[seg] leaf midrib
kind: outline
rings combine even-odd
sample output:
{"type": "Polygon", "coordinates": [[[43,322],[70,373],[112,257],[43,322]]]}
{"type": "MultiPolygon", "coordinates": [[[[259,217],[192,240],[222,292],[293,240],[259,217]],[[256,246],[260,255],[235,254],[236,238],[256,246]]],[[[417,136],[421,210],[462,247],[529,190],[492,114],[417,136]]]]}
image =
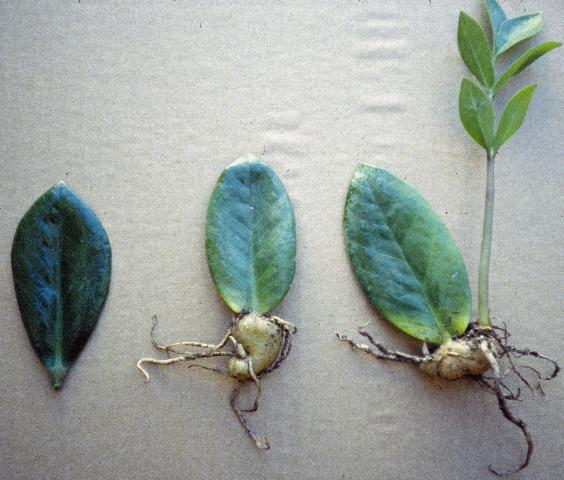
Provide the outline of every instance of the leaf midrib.
{"type": "Polygon", "coordinates": [[[56,249],[55,254],[57,258],[56,266],[55,279],[56,280],[57,304],[55,324],[55,339],[56,343],[54,346],[54,366],[63,366],[63,324],[64,320],[63,303],[63,280],[62,263],[63,249],[62,240],[63,236],[62,232],[64,228],[64,217],[61,213],[60,209],[57,204],[62,200],[59,197],[54,205],[60,223],[57,224],[55,229],[56,233],[56,249]]]}
{"type": "Polygon", "coordinates": [[[250,307],[258,310],[257,285],[257,278],[255,267],[255,250],[254,231],[255,209],[252,201],[253,195],[251,177],[251,165],[247,162],[246,167],[248,189],[248,203],[250,210],[250,225],[249,225],[251,249],[250,261],[251,283],[252,298],[250,307]]]}
{"type": "Polygon", "coordinates": [[[403,259],[405,263],[409,268],[413,276],[416,280],[430,310],[433,315],[433,319],[437,326],[441,337],[444,337],[445,328],[438,319],[434,308],[420,279],[415,272],[409,262],[408,262],[401,244],[398,241],[393,230],[388,223],[387,217],[377,200],[375,193],[375,189],[372,188],[372,178],[369,176],[365,176],[371,193],[373,197],[375,205],[381,213],[387,228],[400,251],[403,259]]]}

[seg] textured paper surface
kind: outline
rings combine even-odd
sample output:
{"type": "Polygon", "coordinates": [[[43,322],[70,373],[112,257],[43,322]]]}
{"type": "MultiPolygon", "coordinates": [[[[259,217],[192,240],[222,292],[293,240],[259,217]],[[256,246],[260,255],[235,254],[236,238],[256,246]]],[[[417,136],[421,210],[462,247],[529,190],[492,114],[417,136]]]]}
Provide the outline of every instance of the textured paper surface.
{"type": "MultiPolygon", "coordinates": [[[[485,172],[483,153],[464,133],[457,116],[458,83],[467,72],[458,55],[455,40],[459,9],[485,20],[479,1],[409,0],[379,2],[272,1],[256,2],[95,2],[28,1],[0,3],[0,163],[0,299],[1,311],[0,477],[4,479],[356,479],[485,479],[490,462],[499,468],[515,466],[525,452],[521,434],[501,417],[494,397],[469,380],[454,385],[428,379],[410,366],[375,361],[335,341],[333,330],[355,335],[356,327],[373,319],[372,331],[387,345],[414,351],[418,344],[376,317],[354,277],[345,253],[341,223],[346,190],[356,164],[363,162],[385,168],[408,181],[426,197],[448,225],[465,258],[473,289],[476,285],[485,172]],[[250,420],[256,431],[268,434],[273,449],[266,453],[255,450],[227,405],[232,381],[207,372],[183,368],[152,369],[152,382],[146,385],[134,364],[139,357],[153,354],[149,339],[152,314],[160,317],[158,337],[167,341],[185,339],[220,340],[229,323],[229,313],[214,290],[204,255],[204,223],[208,198],[221,169],[245,153],[259,154],[278,172],[295,207],[298,236],[297,272],[291,291],[275,313],[299,326],[293,350],[283,367],[265,377],[260,410],[250,420]],[[92,338],[58,394],[51,393],[47,376],[29,345],[16,304],[8,255],[17,222],[37,197],[62,178],[93,207],[106,229],[113,246],[113,277],[108,302],[92,338]]],[[[526,83],[539,82],[524,127],[499,155],[491,289],[493,314],[510,326],[515,344],[537,348],[563,362],[562,283],[563,66],[562,48],[535,63],[504,89],[501,100],[526,83]]],[[[557,479],[564,470],[562,430],[563,376],[546,386],[546,394],[513,406],[528,423],[537,446],[529,469],[514,478],[557,479]]],[[[534,41],[564,39],[561,1],[503,1],[511,15],[543,11],[546,30],[534,41]]]]}

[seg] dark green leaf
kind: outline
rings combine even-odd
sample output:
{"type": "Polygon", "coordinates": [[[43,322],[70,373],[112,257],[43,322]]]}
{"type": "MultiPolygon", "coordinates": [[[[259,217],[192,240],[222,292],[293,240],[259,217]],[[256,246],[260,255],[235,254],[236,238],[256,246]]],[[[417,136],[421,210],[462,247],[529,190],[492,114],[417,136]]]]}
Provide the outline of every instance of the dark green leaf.
{"type": "Polygon", "coordinates": [[[477,85],[469,79],[463,79],[461,86],[459,100],[459,111],[462,124],[468,133],[478,144],[487,149],[493,148],[494,130],[494,110],[492,101],[488,95],[477,85]]]}
{"type": "Polygon", "coordinates": [[[514,95],[510,99],[505,107],[504,111],[495,136],[495,149],[496,151],[519,129],[523,122],[533,93],[536,88],[536,85],[529,85],[520,90],[514,95]]]}
{"type": "Polygon", "coordinates": [[[507,18],[503,10],[496,0],[484,0],[490,22],[493,37],[494,39],[502,23],[506,21],[507,18]]]}
{"type": "Polygon", "coordinates": [[[462,58],[465,63],[474,76],[487,88],[491,88],[494,83],[494,71],[491,54],[485,34],[478,22],[468,15],[461,11],[459,18],[457,36],[459,52],[462,58]]]}
{"type": "Polygon", "coordinates": [[[494,38],[495,52],[496,57],[500,55],[516,44],[524,40],[533,36],[542,30],[542,19],[540,14],[532,14],[513,18],[506,21],[501,25],[497,34],[494,38]]]}
{"type": "Polygon", "coordinates": [[[290,201],[282,183],[272,169],[254,157],[247,157],[234,162],[221,175],[212,194],[208,208],[206,232],[206,247],[208,262],[214,282],[222,298],[234,312],[253,311],[262,314],[269,312],[283,299],[288,290],[294,275],[296,246],[294,214],[290,201]]]}
{"type": "Polygon", "coordinates": [[[111,268],[111,253],[109,241],[103,228],[96,216],[88,206],[68,188],[64,182],[59,182],[37,200],[20,221],[14,238],[11,257],[15,289],[22,318],[33,347],[52,378],[53,388],[60,389],[65,375],[84,347],[97,322],[105,301],[109,287],[111,268]]]}
{"type": "Polygon", "coordinates": [[[346,244],[353,268],[365,292],[376,309],[388,320],[401,330],[421,340],[437,344],[450,337],[464,332],[470,319],[471,309],[471,295],[463,259],[444,225],[426,201],[409,185],[386,171],[366,165],[359,165],[356,170],[347,195],[344,223],[346,244]]]}
{"type": "Polygon", "coordinates": [[[494,86],[494,92],[496,92],[512,77],[518,74],[537,59],[555,48],[561,46],[560,42],[549,41],[538,45],[530,49],[511,65],[506,70],[497,81],[494,86]]]}

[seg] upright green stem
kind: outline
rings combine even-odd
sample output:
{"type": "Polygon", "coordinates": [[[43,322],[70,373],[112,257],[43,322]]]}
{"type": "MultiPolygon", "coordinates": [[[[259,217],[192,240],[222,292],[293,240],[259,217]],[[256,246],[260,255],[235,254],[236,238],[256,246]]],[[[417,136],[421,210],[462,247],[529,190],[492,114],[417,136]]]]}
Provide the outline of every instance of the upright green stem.
{"type": "Polygon", "coordinates": [[[486,191],[482,240],[480,257],[479,272],[478,295],[478,323],[483,326],[491,325],[489,313],[489,273],[491,253],[492,232],[493,224],[494,190],[494,168],[495,154],[491,151],[487,151],[487,176],[486,191]]]}

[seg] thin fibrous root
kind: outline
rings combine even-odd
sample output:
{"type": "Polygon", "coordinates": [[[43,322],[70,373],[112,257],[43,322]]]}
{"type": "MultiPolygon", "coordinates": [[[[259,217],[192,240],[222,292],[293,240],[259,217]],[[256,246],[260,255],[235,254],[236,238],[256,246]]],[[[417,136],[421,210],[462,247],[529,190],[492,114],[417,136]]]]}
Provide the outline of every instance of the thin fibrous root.
{"type": "Polygon", "coordinates": [[[533,450],[533,442],[530,434],[524,421],[514,415],[509,408],[506,397],[502,390],[502,385],[499,365],[497,359],[485,342],[479,345],[490,364],[493,372],[493,379],[494,383],[493,388],[498,400],[498,404],[501,411],[505,418],[515,425],[523,432],[527,445],[527,450],[525,460],[521,463],[517,469],[505,472],[500,472],[489,466],[489,470],[497,476],[506,476],[522,470],[528,466],[533,450]]]}
{"type": "Polygon", "coordinates": [[[251,358],[247,357],[245,360],[248,366],[249,373],[250,379],[254,384],[256,388],[255,391],[255,398],[252,407],[248,408],[240,408],[239,410],[247,413],[256,412],[258,408],[258,404],[262,391],[261,385],[258,377],[255,372],[253,367],[253,363],[251,358]]]}
{"type": "Polygon", "coordinates": [[[297,327],[293,324],[276,316],[270,316],[269,319],[278,325],[286,331],[291,334],[296,334],[297,332],[297,327]]]}
{"type": "Polygon", "coordinates": [[[261,317],[279,326],[281,337],[280,347],[274,361],[271,366],[257,373],[254,368],[252,355],[248,354],[242,342],[237,339],[236,332],[238,322],[251,312],[242,312],[233,318],[233,324],[219,344],[212,344],[193,341],[183,341],[166,344],[158,342],[155,338],[155,331],[157,324],[157,317],[153,316],[153,325],[151,331],[151,340],[154,347],[158,350],[166,353],[170,357],[166,359],[143,358],[138,361],[137,366],[148,382],[150,378],[148,371],[144,368],[144,364],[163,365],[172,365],[177,363],[188,362],[202,358],[223,357],[230,357],[235,358],[245,366],[248,373],[244,380],[237,378],[229,366],[228,371],[223,371],[218,368],[210,367],[199,364],[188,364],[188,368],[197,367],[224,375],[236,378],[236,383],[230,398],[230,404],[240,423],[249,437],[259,449],[266,450],[270,448],[267,437],[256,435],[249,426],[245,417],[246,413],[254,412],[258,409],[259,401],[262,391],[259,377],[264,374],[279,367],[289,354],[292,346],[292,336],[297,330],[294,325],[277,317],[261,317]],[[250,408],[240,408],[237,404],[241,383],[247,380],[252,381],[256,388],[254,402],[250,408]],[[233,345],[235,351],[220,351],[229,342],[233,345]],[[188,347],[204,349],[204,351],[192,350],[188,347]]]}
{"type": "Polygon", "coordinates": [[[528,356],[532,356],[543,360],[549,363],[553,366],[552,372],[547,376],[543,376],[537,371],[531,367],[526,367],[535,371],[538,375],[540,380],[551,380],[555,378],[558,374],[560,370],[558,363],[554,360],[544,355],[532,350],[526,349],[519,349],[515,347],[511,346],[505,346],[505,352],[514,354],[517,357],[528,356]]]}
{"type": "MultiPolygon", "coordinates": [[[[520,401],[521,391],[520,387],[517,389],[517,393],[515,393],[506,385],[502,382],[500,382],[502,387],[508,392],[504,395],[507,400],[516,401],[520,401]]],[[[475,377],[475,379],[481,387],[486,388],[495,394],[495,387],[488,381],[493,379],[488,376],[483,375],[479,377],[475,377]]]]}
{"type": "Polygon", "coordinates": [[[208,350],[215,351],[219,350],[225,346],[231,333],[231,328],[218,344],[212,344],[193,341],[181,341],[168,344],[162,344],[155,339],[154,333],[158,323],[157,316],[153,315],[153,324],[151,330],[151,340],[152,344],[157,350],[169,353],[173,353],[183,355],[187,353],[185,350],[176,350],[175,347],[192,347],[208,349],[208,350]]]}
{"type": "Polygon", "coordinates": [[[424,362],[428,358],[425,357],[408,354],[402,352],[391,350],[376,342],[374,338],[367,332],[363,330],[359,330],[359,333],[369,339],[370,343],[374,344],[375,349],[366,344],[359,343],[351,339],[344,335],[334,332],[337,337],[342,341],[347,342],[352,348],[356,348],[377,358],[387,360],[409,363],[418,365],[424,362]]]}
{"type": "Polygon", "coordinates": [[[185,367],[187,368],[200,368],[204,370],[211,371],[222,375],[231,378],[227,372],[218,368],[199,364],[190,364],[185,367]]]}
{"type": "Polygon", "coordinates": [[[292,335],[296,333],[297,329],[294,325],[289,322],[283,320],[278,317],[271,317],[269,318],[282,328],[282,343],[279,352],[275,361],[269,368],[264,371],[264,373],[270,372],[280,367],[280,366],[290,353],[292,346],[292,335]]]}
{"type": "Polygon", "coordinates": [[[527,349],[520,349],[507,344],[507,339],[510,335],[505,328],[497,327],[492,328],[503,331],[503,337],[497,339],[502,352],[497,355],[498,359],[506,358],[510,366],[510,371],[514,373],[533,394],[536,389],[543,395],[545,394],[540,381],[546,381],[554,379],[560,371],[560,368],[556,361],[535,351],[527,349]],[[551,364],[553,368],[550,374],[544,375],[537,369],[529,365],[516,365],[513,358],[520,358],[525,356],[531,356],[545,361],[551,364]],[[538,381],[533,387],[520,371],[525,369],[530,370],[536,374],[538,381]]]}
{"type": "MultiPolygon", "coordinates": [[[[251,411],[253,410],[244,410],[237,407],[236,403],[240,390],[241,381],[237,380],[230,397],[230,405],[233,411],[236,415],[241,425],[244,429],[249,437],[254,443],[257,448],[263,450],[269,450],[270,446],[267,437],[255,434],[249,426],[242,412],[251,411]]],[[[254,409],[258,408],[258,403],[255,403],[254,409]]],[[[256,402],[258,402],[258,392],[257,394],[257,398],[256,402]]]]}
{"type": "Polygon", "coordinates": [[[187,362],[202,358],[208,358],[220,356],[228,356],[232,357],[236,355],[232,352],[208,351],[204,352],[183,354],[182,356],[165,359],[143,358],[138,361],[137,367],[142,373],[148,383],[150,377],[147,371],[143,366],[143,364],[164,365],[170,365],[183,362],[187,362]]]}
{"type": "MultiPolygon", "coordinates": [[[[515,374],[532,393],[534,393],[533,388],[525,377],[521,373],[518,368],[513,361],[512,356],[510,353],[510,347],[507,346],[507,344],[502,344],[502,348],[503,352],[502,355],[505,353],[510,366],[510,370],[514,372],[515,374]]],[[[502,387],[504,385],[502,381],[501,383],[502,387]]]]}
{"type": "Polygon", "coordinates": [[[255,385],[256,389],[255,399],[252,408],[248,410],[243,411],[254,412],[258,409],[258,404],[262,391],[260,382],[258,377],[255,372],[253,367],[253,363],[251,358],[248,359],[249,367],[249,372],[252,380],[255,385]]]}
{"type": "Polygon", "coordinates": [[[555,361],[533,350],[516,348],[508,344],[509,333],[506,327],[482,327],[471,324],[464,334],[453,338],[444,343],[432,353],[423,345],[423,356],[417,356],[391,350],[378,343],[370,333],[360,328],[359,333],[368,339],[372,346],[353,341],[344,335],[336,333],[339,339],[348,343],[354,348],[361,350],[377,358],[420,365],[422,369],[428,365],[443,361],[443,357],[447,356],[452,359],[465,358],[472,360],[476,365],[458,365],[451,362],[450,366],[466,367],[458,370],[462,373],[449,376],[440,374],[431,370],[426,372],[452,380],[467,377],[472,377],[477,380],[481,387],[487,388],[496,395],[499,407],[504,417],[521,430],[527,443],[527,451],[524,460],[517,469],[506,472],[497,472],[490,465],[489,469],[497,476],[506,476],[520,471],[528,466],[533,450],[533,442],[525,422],[513,414],[508,405],[508,401],[519,400],[521,389],[511,390],[505,382],[505,376],[512,371],[532,392],[536,388],[543,393],[540,380],[551,380],[559,373],[560,368],[555,361]],[[531,356],[546,361],[552,365],[552,371],[548,374],[544,375],[537,369],[527,365],[521,366],[512,360],[524,356],[531,356]],[[519,370],[525,368],[531,370],[537,375],[539,382],[534,388],[519,370]],[[506,356],[510,368],[502,374],[499,363],[506,356]],[[462,355],[459,349],[453,349],[450,343],[459,348],[460,344],[469,352],[462,355]],[[486,369],[490,369],[494,372],[492,376],[484,375],[486,369]],[[481,353],[483,360],[470,354],[481,353]]]}

